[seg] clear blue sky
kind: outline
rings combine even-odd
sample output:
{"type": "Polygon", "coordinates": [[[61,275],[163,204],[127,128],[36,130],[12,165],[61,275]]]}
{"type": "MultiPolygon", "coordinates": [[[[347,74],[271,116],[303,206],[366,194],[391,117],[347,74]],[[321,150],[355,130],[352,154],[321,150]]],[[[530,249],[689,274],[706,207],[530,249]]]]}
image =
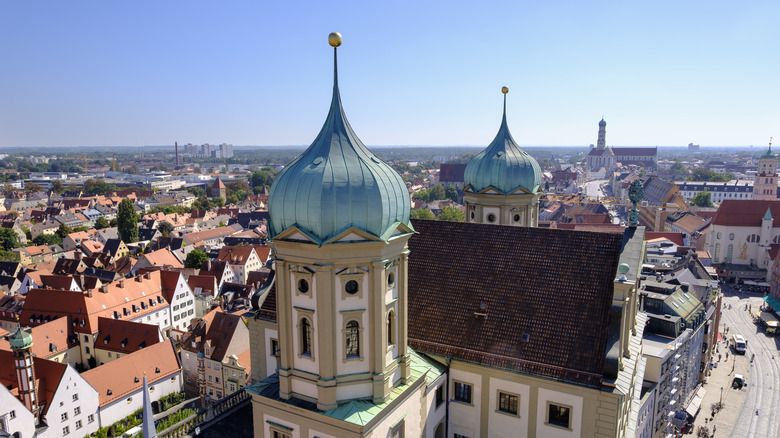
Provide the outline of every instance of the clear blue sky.
{"type": "Polygon", "coordinates": [[[330,99],[332,78],[332,52],[326,36],[336,30],[345,38],[339,52],[341,97],[351,124],[366,145],[488,145],[497,131],[501,114],[501,85],[509,86],[508,119],[515,140],[522,145],[585,145],[596,142],[597,122],[605,114],[608,145],[765,145],[771,135],[780,139],[780,1],[663,1],[645,2],[523,1],[491,2],[359,1],[6,1],[0,2],[0,146],[128,146],[226,142],[236,145],[309,145],[325,120],[330,99]]]}

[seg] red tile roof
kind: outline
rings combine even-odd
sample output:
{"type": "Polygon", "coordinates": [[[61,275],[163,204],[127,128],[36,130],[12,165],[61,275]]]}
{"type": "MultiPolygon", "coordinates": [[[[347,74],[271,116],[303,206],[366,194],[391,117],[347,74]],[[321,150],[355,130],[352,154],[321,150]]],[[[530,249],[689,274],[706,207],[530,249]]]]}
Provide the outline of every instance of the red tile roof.
{"type": "Polygon", "coordinates": [[[137,351],[82,373],[82,377],[94,388],[99,392],[99,405],[103,407],[117,400],[128,397],[142,389],[142,382],[145,374],[150,386],[162,380],[171,378],[175,374],[180,372],[181,368],[172,341],[168,340],[137,351]]]}
{"type": "Polygon", "coordinates": [[[139,264],[144,258],[152,266],[157,267],[161,267],[184,268],[183,264],[178,259],[167,247],[144,255],[139,258],[139,264]]]}
{"type": "Polygon", "coordinates": [[[712,221],[713,225],[736,226],[757,227],[761,226],[761,222],[768,208],[773,218],[773,227],[780,227],[780,201],[768,200],[724,200],[720,205],[712,221]]]}
{"type": "Polygon", "coordinates": [[[99,332],[95,342],[95,348],[127,354],[134,352],[140,349],[149,347],[160,342],[159,326],[137,322],[100,317],[98,321],[99,332]]]}
{"type": "Polygon", "coordinates": [[[680,246],[684,246],[683,236],[682,233],[672,232],[646,232],[645,236],[645,240],[649,241],[655,239],[662,238],[667,239],[680,246]]]}
{"type": "Polygon", "coordinates": [[[60,316],[70,316],[76,332],[93,334],[98,331],[98,317],[125,319],[133,319],[153,312],[168,304],[163,298],[160,272],[151,272],[142,276],[117,281],[86,292],[78,292],[44,289],[32,289],[26,296],[26,301],[20,319],[23,324],[34,326],[42,324],[47,319],[52,320],[60,316]]]}
{"type": "Polygon", "coordinates": [[[217,258],[218,261],[224,261],[234,265],[245,265],[254,251],[253,246],[223,246],[217,258]]]}
{"type": "MultiPolygon", "coordinates": [[[[61,317],[47,323],[32,328],[31,333],[33,340],[32,352],[36,357],[46,359],[61,353],[76,344],[76,338],[71,336],[69,341],[69,326],[67,317],[61,317]]],[[[10,345],[7,339],[4,338],[0,340],[0,350],[11,351],[10,345]]]]}
{"type": "MultiPolygon", "coordinates": [[[[40,358],[34,360],[34,372],[36,377],[37,397],[39,406],[44,406],[44,415],[46,414],[56,391],[67,367],[65,363],[57,362],[40,358]]],[[[13,353],[9,351],[0,350],[0,383],[9,388],[13,395],[18,397],[19,391],[13,357],[13,353]]]]}

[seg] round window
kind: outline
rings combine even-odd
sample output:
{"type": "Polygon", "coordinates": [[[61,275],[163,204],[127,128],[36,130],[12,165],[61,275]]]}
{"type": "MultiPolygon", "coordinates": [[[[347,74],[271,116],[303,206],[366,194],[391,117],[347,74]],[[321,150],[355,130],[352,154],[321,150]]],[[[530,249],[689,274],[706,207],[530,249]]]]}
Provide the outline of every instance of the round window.
{"type": "Polygon", "coordinates": [[[720,232],[717,233],[717,238],[720,239],[722,238],[722,233],[720,232]]]}
{"type": "Polygon", "coordinates": [[[474,220],[475,215],[476,214],[472,211],[470,215],[472,220],[473,218],[474,220]]]}
{"type": "Polygon", "coordinates": [[[358,290],[358,285],[357,281],[353,280],[351,280],[346,283],[345,287],[345,291],[350,294],[355,294],[358,290]]]}
{"type": "Polygon", "coordinates": [[[392,272],[388,274],[387,281],[389,286],[393,286],[394,284],[394,272],[393,274],[392,272]]]}
{"type": "Polygon", "coordinates": [[[734,240],[735,235],[734,233],[730,233],[729,236],[729,240],[734,240]]]}
{"type": "Polygon", "coordinates": [[[299,292],[303,293],[307,293],[309,290],[309,286],[308,281],[304,279],[300,279],[298,283],[298,288],[299,292]]]}
{"type": "Polygon", "coordinates": [[[520,218],[520,215],[519,214],[515,214],[513,218],[515,222],[519,222],[520,218]]]}
{"type": "Polygon", "coordinates": [[[489,214],[488,214],[487,218],[488,222],[492,223],[495,222],[496,218],[495,214],[491,214],[493,213],[489,214]]]}

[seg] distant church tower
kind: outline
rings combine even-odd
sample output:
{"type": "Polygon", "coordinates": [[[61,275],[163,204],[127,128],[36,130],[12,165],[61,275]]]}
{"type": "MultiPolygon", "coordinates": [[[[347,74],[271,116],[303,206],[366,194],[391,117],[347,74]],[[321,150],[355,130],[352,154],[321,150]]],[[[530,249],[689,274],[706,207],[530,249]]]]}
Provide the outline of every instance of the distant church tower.
{"type": "Polygon", "coordinates": [[[9,339],[10,346],[13,352],[15,369],[20,400],[31,413],[38,419],[38,405],[36,387],[36,380],[34,368],[34,360],[31,348],[33,344],[33,340],[31,334],[20,327],[9,339]]]}
{"type": "Polygon", "coordinates": [[[603,117],[599,123],[599,126],[597,144],[597,148],[602,150],[606,148],[606,144],[605,140],[606,134],[606,123],[603,117]]]}
{"type": "Polygon", "coordinates": [[[771,138],[768,149],[759,159],[758,172],[755,177],[753,187],[753,199],[764,200],[777,200],[778,178],[777,169],[778,161],[777,156],[771,152],[771,138]]]}
{"type": "Polygon", "coordinates": [[[503,118],[498,133],[490,145],[471,160],[467,165],[464,176],[465,185],[464,192],[464,203],[466,207],[466,222],[533,227],[538,226],[538,207],[541,188],[542,171],[537,161],[518,146],[512,137],[507,125],[506,114],[506,95],[509,89],[503,86],[504,102],[503,118]]]}
{"type": "Polygon", "coordinates": [[[315,404],[319,411],[332,410],[350,400],[367,399],[376,404],[385,403],[394,387],[410,378],[410,358],[407,349],[407,242],[413,231],[410,221],[410,197],[404,181],[394,170],[367,149],[349,125],[341,103],[338,83],[336,49],[341,43],[341,36],[334,32],[328,39],[334,49],[334,85],[329,114],[319,134],[307,150],[279,173],[271,188],[269,199],[269,234],[275,253],[278,334],[280,349],[278,370],[279,398],[305,400],[315,404]]]}

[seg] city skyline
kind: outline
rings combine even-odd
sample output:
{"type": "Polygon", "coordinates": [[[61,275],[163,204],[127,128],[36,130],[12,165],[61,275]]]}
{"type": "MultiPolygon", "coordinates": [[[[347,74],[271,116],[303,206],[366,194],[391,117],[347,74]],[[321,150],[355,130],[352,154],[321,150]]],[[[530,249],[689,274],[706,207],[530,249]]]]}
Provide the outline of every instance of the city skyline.
{"type": "Polygon", "coordinates": [[[772,23],[780,16],[780,4],[759,1],[736,9],[726,2],[685,4],[663,2],[650,5],[561,3],[557,5],[448,3],[444,5],[403,2],[379,5],[345,2],[337,4],[257,5],[247,2],[213,5],[206,2],[135,3],[131,5],[96,3],[69,4],[4,2],[0,7],[0,35],[6,43],[0,51],[8,67],[0,71],[0,147],[83,146],[113,147],[197,143],[270,146],[305,146],[313,141],[327,114],[332,82],[332,50],[327,44],[327,33],[338,30],[345,38],[339,50],[340,90],[346,113],[357,134],[367,145],[441,145],[476,146],[489,144],[499,127],[502,105],[501,86],[508,85],[507,119],[518,145],[570,146],[596,144],[597,122],[605,115],[608,145],[684,146],[690,142],[704,146],[765,145],[780,126],[775,72],[780,65],[773,53],[772,23]]]}

